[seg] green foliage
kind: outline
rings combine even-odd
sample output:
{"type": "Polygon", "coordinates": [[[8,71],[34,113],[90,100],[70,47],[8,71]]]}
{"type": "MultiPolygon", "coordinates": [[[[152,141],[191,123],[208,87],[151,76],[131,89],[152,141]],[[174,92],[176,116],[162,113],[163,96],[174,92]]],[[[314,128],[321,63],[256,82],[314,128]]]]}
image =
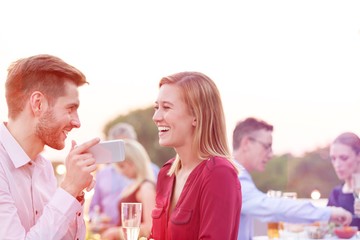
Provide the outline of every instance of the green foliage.
{"type": "Polygon", "coordinates": [[[292,178],[288,186],[289,189],[293,189],[300,193],[304,197],[310,197],[311,192],[315,189],[318,189],[321,193],[323,197],[327,198],[331,191],[334,186],[340,184],[340,183],[329,160],[329,148],[324,148],[320,149],[317,149],[311,152],[306,153],[302,158],[297,158],[293,163],[293,165],[290,169],[292,178]]]}
{"type": "Polygon", "coordinates": [[[297,192],[299,198],[309,198],[312,191],[315,189],[319,190],[323,198],[327,198],[331,192],[332,188],[340,183],[328,158],[329,148],[322,148],[306,153],[301,157],[295,157],[289,154],[281,156],[275,156],[268,164],[265,173],[258,173],[252,174],[255,182],[259,189],[265,192],[270,189],[292,192],[297,192]]]}
{"type": "Polygon", "coordinates": [[[271,189],[284,191],[286,188],[288,180],[288,161],[290,157],[291,159],[291,155],[284,155],[282,156],[277,156],[275,157],[267,164],[265,172],[257,172],[252,174],[254,180],[258,188],[264,192],[266,192],[271,189]]]}
{"type": "Polygon", "coordinates": [[[158,142],[158,130],[152,119],[153,114],[154,110],[152,106],[144,109],[140,109],[132,111],[125,115],[121,115],[117,117],[113,120],[106,124],[103,131],[106,136],[109,129],[114,125],[120,122],[127,122],[133,126],[138,136],[138,140],[145,148],[148,152],[151,159],[154,163],[161,167],[166,161],[175,156],[175,151],[171,148],[161,147],[158,142]]]}

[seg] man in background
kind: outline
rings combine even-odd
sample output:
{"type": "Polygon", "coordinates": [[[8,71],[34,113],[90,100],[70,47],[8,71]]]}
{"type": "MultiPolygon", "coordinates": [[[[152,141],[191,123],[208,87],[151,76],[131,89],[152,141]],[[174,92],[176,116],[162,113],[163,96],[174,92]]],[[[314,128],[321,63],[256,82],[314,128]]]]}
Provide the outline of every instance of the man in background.
{"type": "Polygon", "coordinates": [[[251,172],[256,171],[263,172],[267,163],[269,162],[273,155],[272,150],[272,138],[273,126],[261,120],[253,118],[248,118],[238,122],[233,132],[233,156],[240,165],[241,169],[239,178],[241,185],[243,199],[242,206],[238,238],[240,240],[251,240],[253,236],[253,222],[254,218],[264,222],[276,222],[281,221],[295,223],[309,223],[317,221],[331,221],[340,224],[348,225],[352,219],[351,214],[342,208],[330,207],[316,207],[311,202],[302,200],[279,198],[271,198],[264,193],[257,189],[250,174],[251,172]]]}
{"type": "MultiPolygon", "coordinates": [[[[91,201],[89,209],[89,213],[90,219],[93,218],[94,214],[101,214],[108,224],[104,224],[103,227],[106,228],[115,225],[119,223],[118,201],[119,200],[121,193],[125,186],[129,184],[131,180],[124,176],[119,170],[115,164],[107,164],[103,169],[99,170],[96,175],[96,185],[94,190],[94,194],[91,201]]],[[[108,134],[108,140],[123,139],[130,139],[137,140],[137,135],[132,125],[122,122],[118,123],[109,129],[108,134]]],[[[151,163],[155,178],[156,179],[159,171],[159,167],[155,164],[151,163]]],[[[100,229],[101,231],[105,229],[100,229]]]]}

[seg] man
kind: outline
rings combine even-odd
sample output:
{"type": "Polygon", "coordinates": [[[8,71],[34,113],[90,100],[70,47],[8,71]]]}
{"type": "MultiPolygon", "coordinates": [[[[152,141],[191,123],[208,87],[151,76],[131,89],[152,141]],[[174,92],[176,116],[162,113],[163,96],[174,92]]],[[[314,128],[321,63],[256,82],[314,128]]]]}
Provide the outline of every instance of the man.
{"type": "Polygon", "coordinates": [[[257,171],[261,172],[265,170],[265,166],[272,157],[272,136],[273,126],[261,120],[253,118],[248,118],[238,122],[233,132],[233,155],[236,161],[241,165],[242,169],[239,178],[242,188],[243,203],[241,213],[238,240],[248,240],[252,239],[253,233],[253,223],[254,217],[266,222],[275,221],[280,221],[296,223],[302,223],[320,221],[332,221],[337,223],[346,225],[350,223],[352,219],[351,214],[342,208],[328,207],[316,207],[310,202],[291,199],[279,198],[271,198],[257,189],[251,177],[250,172],[257,171]]]}
{"type": "Polygon", "coordinates": [[[40,155],[46,145],[52,148],[60,150],[64,148],[67,135],[72,129],[81,127],[77,111],[79,106],[78,87],[87,83],[84,75],[78,70],[57,57],[49,55],[37,55],[31,57],[18,60],[9,67],[5,88],[6,98],[8,109],[8,121],[0,125],[0,237],[8,239],[85,239],[85,229],[83,217],[83,201],[84,189],[90,190],[95,183],[91,174],[96,169],[95,160],[92,155],[86,152],[88,148],[98,143],[100,139],[96,138],[77,146],[73,140],[72,147],[66,159],[66,173],[63,180],[58,188],[51,162],[40,155]]]}
{"type": "MultiPolygon", "coordinates": [[[[102,231],[109,227],[114,226],[119,223],[118,201],[122,191],[131,181],[119,171],[116,163],[114,164],[109,164],[97,172],[96,176],[97,182],[89,209],[89,215],[92,220],[96,214],[101,214],[101,220],[105,222],[100,227],[98,223],[94,227],[93,231],[102,231]]],[[[137,134],[133,126],[124,122],[120,122],[110,128],[107,135],[109,140],[122,139],[130,139],[137,140],[137,134]]],[[[151,161],[151,165],[156,179],[159,171],[159,167],[151,161]]]]}

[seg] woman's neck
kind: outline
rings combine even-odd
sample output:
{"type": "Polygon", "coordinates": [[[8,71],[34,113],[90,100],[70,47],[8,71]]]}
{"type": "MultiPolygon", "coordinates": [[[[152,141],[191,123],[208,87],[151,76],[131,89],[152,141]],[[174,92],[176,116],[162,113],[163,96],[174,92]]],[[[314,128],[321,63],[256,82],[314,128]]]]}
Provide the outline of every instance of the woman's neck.
{"type": "Polygon", "coordinates": [[[177,153],[179,157],[181,165],[181,169],[186,172],[188,171],[192,171],[198,164],[202,162],[202,159],[200,159],[196,151],[192,151],[192,150],[187,149],[184,151],[177,151],[177,153]]]}
{"type": "Polygon", "coordinates": [[[342,188],[342,191],[345,193],[352,193],[353,191],[352,181],[350,180],[345,180],[345,182],[342,188]]]}

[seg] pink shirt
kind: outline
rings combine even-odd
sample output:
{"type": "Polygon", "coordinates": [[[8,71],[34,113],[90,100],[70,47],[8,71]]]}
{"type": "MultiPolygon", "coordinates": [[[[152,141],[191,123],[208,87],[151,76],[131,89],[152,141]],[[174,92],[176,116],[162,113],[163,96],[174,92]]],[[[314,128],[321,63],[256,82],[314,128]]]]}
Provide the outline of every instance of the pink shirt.
{"type": "Polygon", "coordinates": [[[0,124],[0,239],[32,239],[41,240],[64,239],[68,240],[73,239],[85,239],[85,228],[82,205],[71,195],[61,188],[57,188],[57,182],[51,162],[45,159],[40,155],[33,162],[30,159],[10,133],[4,124],[0,124]]]}
{"type": "Polygon", "coordinates": [[[186,182],[176,205],[173,211],[169,214],[169,206],[175,179],[173,174],[170,178],[167,173],[173,161],[167,162],[161,169],[158,177],[156,193],[156,205],[152,213],[153,223],[151,237],[157,240],[187,240],[210,239],[217,240],[221,239],[232,240],[237,240],[238,230],[240,221],[241,201],[241,189],[239,180],[235,171],[231,164],[226,159],[219,157],[213,157],[208,160],[205,160],[194,169],[189,176],[186,182]]]}

